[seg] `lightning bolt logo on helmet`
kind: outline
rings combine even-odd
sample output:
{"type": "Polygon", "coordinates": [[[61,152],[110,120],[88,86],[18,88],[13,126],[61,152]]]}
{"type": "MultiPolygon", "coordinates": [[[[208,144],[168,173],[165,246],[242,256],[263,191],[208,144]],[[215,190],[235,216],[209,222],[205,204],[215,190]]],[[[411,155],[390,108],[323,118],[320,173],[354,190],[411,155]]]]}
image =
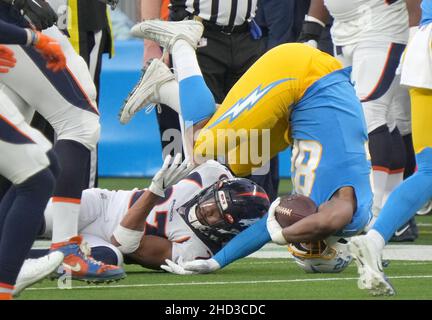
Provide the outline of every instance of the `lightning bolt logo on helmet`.
{"type": "Polygon", "coordinates": [[[238,101],[223,114],[208,128],[211,128],[215,126],[226,119],[229,119],[229,124],[234,120],[241,114],[245,111],[252,109],[257,103],[260,100],[272,89],[278,85],[286,81],[295,80],[295,78],[286,78],[274,82],[262,89],[261,88],[262,85],[260,85],[249,94],[246,98],[242,98],[238,101]]]}

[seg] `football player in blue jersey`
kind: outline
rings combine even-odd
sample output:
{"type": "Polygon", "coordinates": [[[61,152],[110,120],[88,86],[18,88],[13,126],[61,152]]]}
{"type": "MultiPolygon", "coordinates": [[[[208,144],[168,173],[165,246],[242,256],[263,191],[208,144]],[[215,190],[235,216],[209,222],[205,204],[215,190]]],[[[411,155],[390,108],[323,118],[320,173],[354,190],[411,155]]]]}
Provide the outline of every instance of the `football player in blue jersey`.
{"type": "MultiPolygon", "coordinates": [[[[269,147],[270,157],[289,146],[293,146],[292,175],[294,192],[308,196],[319,206],[319,211],[288,227],[282,229],[274,217],[274,208],[279,204],[279,198],[273,203],[268,215],[238,235],[211,259],[193,261],[184,265],[185,271],[208,272],[218,269],[257,250],[270,241],[283,245],[289,243],[325,240],[331,236],[335,239],[357,235],[371,219],[372,192],[370,186],[370,165],[366,149],[367,139],[366,126],[361,105],[350,82],[350,69],[344,69],[334,57],[303,44],[285,44],[272,49],[260,58],[233,87],[220,107],[216,110],[211,95],[206,87],[196,60],[194,49],[200,37],[200,25],[194,21],[175,22],[145,21],[131,29],[134,35],[157,41],[172,54],[178,82],[180,106],[170,106],[180,110],[189,130],[199,127],[203,128],[194,142],[194,160],[203,156],[214,158],[225,157],[231,170],[238,176],[247,175],[258,166],[248,157],[246,162],[237,161],[229,161],[232,155],[241,155],[243,144],[251,143],[252,132],[258,129],[264,141],[264,130],[270,131],[269,147]],[[243,130],[249,134],[241,143],[228,147],[219,148],[225,139],[224,132],[243,130]]],[[[170,70],[155,59],[147,73],[142,87],[134,92],[147,92],[161,97],[159,90],[165,90],[164,84],[169,83],[173,89],[176,80],[169,76],[170,70]]],[[[128,120],[140,108],[128,103],[122,111],[121,120],[128,120]]]]}

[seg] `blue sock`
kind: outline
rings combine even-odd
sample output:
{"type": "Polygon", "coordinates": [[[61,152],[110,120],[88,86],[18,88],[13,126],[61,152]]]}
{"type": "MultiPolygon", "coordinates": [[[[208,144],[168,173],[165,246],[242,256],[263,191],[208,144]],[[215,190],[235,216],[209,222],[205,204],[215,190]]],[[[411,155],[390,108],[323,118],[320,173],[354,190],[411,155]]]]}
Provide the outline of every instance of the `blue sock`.
{"type": "Polygon", "coordinates": [[[203,120],[212,116],[215,111],[215,101],[212,94],[201,75],[196,75],[184,79],[179,82],[180,101],[182,116],[187,126],[191,125],[186,122],[191,122],[195,124],[203,120]]]}
{"type": "Polygon", "coordinates": [[[4,196],[0,202],[0,242],[2,237],[3,231],[4,222],[11,206],[12,206],[16,196],[16,187],[13,185],[11,185],[7,192],[4,196]]]}
{"type": "Polygon", "coordinates": [[[231,240],[213,257],[219,264],[221,268],[260,249],[264,245],[272,240],[267,230],[266,222],[267,218],[267,214],[257,222],[236,236],[231,240]]]}
{"type": "Polygon", "coordinates": [[[97,247],[92,247],[91,250],[91,255],[95,260],[100,261],[106,264],[113,265],[118,265],[118,259],[117,255],[114,251],[114,250],[108,247],[104,246],[99,246],[97,247]]]}
{"type": "Polygon", "coordinates": [[[60,140],[55,143],[54,149],[55,153],[47,153],[51,161],[51,166],[50,168],[57,177],[56,184],[53,196],[58,197],[62,197],[80,199],[83,190],[87,188],[89,184],[90,150],[80,143],[72,140],[60,140]]]}
{"type": "Polygon", "coordinates": [[[28,254],[26,258],[27,259],[37,259],[42,257],[50,253],[50,250],[48,249],[31,249],[28,254]]]}
{"type": "Polygon", "coordinates": [[[13,203],[6,213],[2,211],[1,215],[5,214],[5,218],[3,222],[2,235],[0,242],[0,282],[3,283],[14,285],[19,272],[24,261],[27,256],[39,230],[43,218],[46,205],[52,193],[55,182],[53,175],[49,169],[44,169],[31,177],[21,184],[14,186],[16,194],[13,203]]]}
{"type": "MultiPolygon", "coordinates": [[[[118,258],[116,253],[111,248],[103,246],[99,246],[97,247],[92,247],[91,250],[91,255],[95,260],[111,265],[118,265],[118,258]]],[[[46,255],[49,254],[50,249],[31,249],[27,257],[28,258],[36,259],[46,255]]]]}
{"type": "Polygon", "coordinates": [[[380,233],[383,237],[386,244],[397,230],[416,214],[415,213],[432,197],[432,148],[426,148],[416,156],[418,167],[418,171],[404,181],[391,193],[379,215],[373,227],[373,229],[380,233]]]}

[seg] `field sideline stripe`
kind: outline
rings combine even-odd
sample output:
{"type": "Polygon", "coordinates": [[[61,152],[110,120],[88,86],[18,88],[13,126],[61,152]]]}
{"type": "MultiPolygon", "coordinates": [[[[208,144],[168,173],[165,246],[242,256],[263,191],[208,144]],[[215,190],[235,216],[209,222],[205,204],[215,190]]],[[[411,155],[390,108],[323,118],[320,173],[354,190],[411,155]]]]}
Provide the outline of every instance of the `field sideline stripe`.
{"type": "MultiPolygon", "coordinates": [[[[297,279],[275,280],[257,280],[235,281],[196,282],[192,282],[166,283],[144,284],[116,285],[106,285],[84,286],[74,286],[71,288],[64,288],[65,290],[76,289],[95,289],[118,288],[150,287],[177,286],[211,285],[241,284],[248,284],[271,283],[284,283],[307,282],[335,281],[357,280],[359,277],[347,277],[345,278],[335,278],[297,279]]],[[[386,278],[395,279],[417,279],[432,278],[432,275],[425,275],[413,276],[407,275],[405,276],[391,276],[386,278]]],[[[60,289],[57,287],[44,287],[40,288],[27,288],[26,290],[38,291],[47,290],[55,290],[60,289]]]]}

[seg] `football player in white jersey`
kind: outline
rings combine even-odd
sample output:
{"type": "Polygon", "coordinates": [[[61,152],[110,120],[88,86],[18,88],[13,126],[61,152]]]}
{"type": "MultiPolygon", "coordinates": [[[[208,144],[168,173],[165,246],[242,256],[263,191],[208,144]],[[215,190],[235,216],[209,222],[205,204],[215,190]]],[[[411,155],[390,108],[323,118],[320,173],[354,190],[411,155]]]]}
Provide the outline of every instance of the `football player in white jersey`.
{"type": "MultiPolygon", "coordinates": [[[[227,168],[215,161],[211,160],[199,166],[190,172],[191,167],[184,162],[180,165],[181,155],[177,155],[170,166],[170,156],[167,157],[161,170],[155,175],[149,188],[144,190],[136,189],[128,191],[113,191],[95,188],[86,190],[82,194],[79,224],[79,231],[91,248],[93,256],[105,262],[122,264],[124,255],[125,262],[139,264],[148,268],[158,269],[165,264],[165,258],[177,262],[210,258],[231,238],[261,218],[267,211],[270,205],[268,197],[263,189],[248,179],[235,178],[227,168]]],[[[51,228],[49,214],[46,218],[47,225],[45,233],[49,234],[51,228]]]]}
{"type": "MultiPolygon", "coordinates": [[[[385,274],[379,266],[384,248],[397,228],[399,228],[414,215],[419,208],[432,198],[432,136],[431,132],[432,110],[432,54],[431,50],[432,34],[432,0],[422,0],[421,5],[421,18],[418,30],[408,44],[402,63],[401,84],[409,88],[412,105],[412,125],[413,139],[418,169],[412,176],[405,180],[393,191],[383,208],[381,213],[373,227],[366,235],[353,237],[349,245],[350,251],[357,262],[359,276],[358,287],[363,290],[367,290],[374,295],[394,295],[395,291],[385,274]]],[[[407,0],[410,15],[417,16],[416,11],[420,10],[419,0],[407,0]]]]}
{"type": "Polygon", "coordinates": [[[99,114],[96,103],[96,90],[85,62],[74,50],[67,38],[56,26],[50,26],[56,19],[50,19],[48,24],[45,18],[52,16],[52,10],[46,2],[41,0],[0,0],[0,17],[6,21],[21,27],[50,27],[42,32],[55,39],[60,45],[66,57],[66,69],[56,73],[46,68],[45,61],[34,48],[14,45],[9,47],[15,52],[17,62],[15,68],[8,73],[0,75],[1,91],[12,100],[28,121],[36,110],[53,126],[57,139],[53,149],[59,160],[61,170],[57,179],[50,208],[53,212],[53,222],[52,251],[61,251],[65,255],[64,268],[72,273],[72,278],[96,282],[102,282],[120,278],[125,274],[121,268],[105,266],[84,254],[80,248],[81,240],[77,232],[81,193],[88,185],[88,176],[91,150],[94,150],[99,137],[99,114]],[[76,272],[71,269],[76,263],[80,264],[80,272],[76,272]],[[38,20],[45,22],[38,24],[33,23],[38,20]],[[33,24],[28,23],[29,18],[33,24]]]}
{"type": "MultiPolygon", "coordinates": [[[[396,71],[409,36],[408,14],[404,0],[350,0],[346,1],[332,0],[312,0],[311,9],[306,17],[306,23],[304,27],[316,32],[322,29],[323,21],[326,17],[326,8],[334,19],[331,33],[335,48],[335,56],[346,66],[352,66],[352,79],[358,96],[362,102],[368,129],[369,143],[373,172],[374,204],[373,208],[374,216],[378,215],[389,194],[403,179],[403,174],[406,161],[405,148],[396,120],[402,123],[409,122],[409,112],[404,111],[411,106],[407,89],[400,86],[400,76],[396,75],[396,71]],[[400,116],[408,116],[408,119],[400,119],[400,116]]],[[[403,129],[409,125],[399,129],[411,134],[403,129]]]]}
{"type": "MultiPolygon", "coordinates": [[[[62,252],[54,252],[37,260],[24,261],[34,241],[40,225],[43,220],[44,209],[53,191],[55,183],[55,178],[59,171],[56,157],[51,150],[51,143],[44,138],[41,133],[28,125],[11,100],[0,90],[0,174],[8,179],[12,184],[5,196],[0,201],[0,300],[12,299],[12,294],[17,294],[26,287],[42,279],[53,271],[62,263],[64,256],[62,252]]],[[[65,57],[58,43],[53,39],[29,29],[24,29],[0,20],[0,43],[9,44],[18,44],[35,47],[48,64],[48,68],[54,72],[58,72],[66,66],[65,57]]],[[[5,74],[9,72],[17,62],[13,51],[6,46],[0,45],[0,73],[5,74]]]]}

